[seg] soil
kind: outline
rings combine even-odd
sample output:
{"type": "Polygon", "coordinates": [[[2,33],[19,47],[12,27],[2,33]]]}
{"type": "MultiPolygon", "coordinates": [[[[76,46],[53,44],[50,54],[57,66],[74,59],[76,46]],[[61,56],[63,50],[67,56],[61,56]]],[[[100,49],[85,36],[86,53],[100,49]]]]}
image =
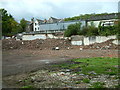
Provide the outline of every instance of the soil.
{"type": "Polygon", "coordinates": [[[59,42],[55,41],[52,43],[56,42],[56,44],[54,45],[47,43],[52,41],[47,40],[49,41],[44,41],[48,44],[42,45],[40,46],[42,47],[37,48],[34,45],[36,41],[28,41],[24,42],[23,46],[21,46],[22,42],[23,41],[13,41],[15,40],[9,41],[10,42],[9,44],[8,41],[4,41],[3,42],[3,50],[2,55],[3,53],[2,62],[2,66],[3,84],[3,88],[5,87],[9,88],[20,87],[14,84],[15,80],[19,80],[17,79],[18,77],[20,81],[20,78],[27,77],[28,73],[34,72],[40,70],[51,70],[55,69],[51,67],[51,65],[63,63],[68,63],[71,59],[80,58],[98,57],[118,57],[118,51],[116,48],[108,49],[89,49],[89,48],[81,50],[80,49],[79,50],[80,46],[75,46],[75,47],[70,45],[69,41],[64,41],[68,43],[64,44],[60,40],[59,42]],[[61,48],[60,50],[52,50],[53,46],[54,47],[57,46],[61,48]],[[62,43],[61,45],[57,44],[61,42],[62,43]],[[71,49],[66,48],[68,47],[71,47],[71,49]],[[12,45],[12,49],[11,47],[12,45]],[[14,81],[13,79],[14,77],[14,81]],[[15,43],[16,42],[18,43],[15,43]],[[25,44],[26,43],[28,44],[25,44]],[[13,78],[10,78],[11,77],[13,78]]]}

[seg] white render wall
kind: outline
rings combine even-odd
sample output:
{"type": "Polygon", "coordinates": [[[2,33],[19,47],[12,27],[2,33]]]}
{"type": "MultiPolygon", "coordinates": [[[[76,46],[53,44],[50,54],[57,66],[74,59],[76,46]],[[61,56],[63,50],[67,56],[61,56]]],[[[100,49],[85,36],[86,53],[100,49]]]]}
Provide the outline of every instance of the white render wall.
{"type": "Polygon", "coordinates": [[[116,39],[116,35],[112,36],[107,36],[109,37],[103,36],[95,36],[95,38],[93,39],[89,39],[92,37],[84,37],[83,41],[84,45],[89,45],[95,43],[101,43],[111,39],[116,39]]]}
{"type": "Polygon", "coordinates": [[[115,40],[111,43],[118,45],[120,45],[120,40],[115,40]]]}
{"type": "Polygon", "coordinates": [[[74,45],[82,45],[82,41],[71,41],[71,44],[74,45]]]}
{"type": "MultiPolygon", "coordinates": [[[[96,43],[101,43],[111,39],[116,39],[116,38],[115,34],[114,36],[107,36],[109,37],[102,36],[88,37],[84,37],[83,40],[75,41],[72,40],[71,43],[73,45],[88,45],[96,43]]],[[[31,40],[40,39],[44,39],[51,38],[52,40],[52,38],[56,39],[60,39],[59,38],[51,34],[48,34],[46,37],[46,34],[36,34],[34,35],[24,35],[22,36],[22,40],[31,40]]],[[[112,42],[115,43],[119,43],[116,41],[112,42]]],[[[64,37],[64,39],[65,39],[65,38],[64,37]]]]}
{"type": "Polygon", "coordinates": [[[40,27],[38,22],[37,19],[34,23],[34,27],[33,25],[34,30],[33,31],[40,31],[40,27]],[[36,22],[36,26],[35,24],[36,22]],[[36,27],[36,30],[35,29],[36,27]]]}
{"type": "Polygon", "coordinates": [[[90,27],[91,23],[92,22],[93,22],[96,28],[97,26],[98,28],[100,21],[90,21],[87,23],[90,27]]]}
{"type": "Polygon", "coordinates": [[[24,35],[22,36],[22,40],[29,40],[42,39],[46,39],[46,35],[44,34],[37,34],[35,35],[24,35]]]}
{"type": "Polygon", "coordinates": [[[118,19],[111,19],[109,20],[105,20],[93,21],[88,21],[87,24],[90,25],[91,25],[91,22],[93,22],[96,28],[97,26],[98,28],[100,21],[116,21],[118,19]]]}
{"type": "Polygon", "coordinates": [[[34,35],[24,35],[22,36],[22,40],[31,40],[40,39],[44,39],[51,38],[49,39],[55,38],[53,39],[58,39],[58,37],[57,37],[52,34],[47,34],[47,37],[46,34],[36,34],[34,35]]]}
{"type": "MultiPolygon", "coordinates": [[[[72,40],[71,43],[73,45],[88,45],[96,43],[101,43],[111,39],[116,39],[116,35],[112,36],[107,36],[109,37],[104,36],[100,36],[88,37],[84,37],[83,40],[75,41],[72,40]]],[[[115,43],[119,43],[116,41],[112,42],[115,43]]]]}

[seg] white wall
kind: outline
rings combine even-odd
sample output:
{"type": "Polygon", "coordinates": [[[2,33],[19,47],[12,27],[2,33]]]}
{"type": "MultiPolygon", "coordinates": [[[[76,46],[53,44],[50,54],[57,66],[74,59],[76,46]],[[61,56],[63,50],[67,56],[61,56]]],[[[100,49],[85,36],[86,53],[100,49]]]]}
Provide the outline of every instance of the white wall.
{"type": "MultiPolygon", "coordinates": [[[[101,43],[111,39],[116,39],[116,36],[114,35],[112,36],[107,36],[109,37],[104,36],[100,36],[88,37],[84,37],[83,40],[76,41],[72,40],[71,43],[73,45],[88,45],[96,43],[101,43]]],[[[117,41],[112,42],[115,43],[115,44],[119,42],[117,41]]]]}
{"type": "Polygon", "coordinates": [[[91,25],[91,22],[93,22],[95,26],[95,27],[99,27],[98,26],[100,22],[100,21],[104,22],[102,21],[116,21],[118,19],[112,19],[108,20],[104,20],[96,21],[88,21],[88,23],[86,24],[91,25]]]}
{"type": "Polygon", "coordinates": [[[58,37],[57,37],[52,34],[47,34],[47,37],[46,34],[36,34],[34,35],[24,35],[22,36],[22,40],[31,40],[40,39],[44,39],[51,38],[49,39],[55,38],[53,39],[58,39],[58,37]]]}
{"type": "Polygon", "coordinates": [[[82,41],[71,41],[71,44],[74,45],[82,45],[82,41]]]}
{"type": "Polygon", "coordinates": [[[50,38],[54,38],[53,34],[48,34],[47,37],[50,38]]]}
{"type": "Polygon", "coordinates": [[[34,31],[40,31],[40,27],[38,21],[36,20],[33,25],[35,26],[33,26],[34,30],[34,31]],[[36,26],[35,24],[36,22],[36,26]],[[36,27],[36,30],[35,29],[36,27]],[[39,28],[39,29],[38,30],[38,28],[39,28]]]}
{"type": "Polygon", "coordinates": [[[29,40],[42,39],[46,39],[47,38],[45,34],[37,34],[35,35],[24,35],[22,36],[22,40],[29,40]]]}
{"type": "Polygon", "coordinates": [[[91,23],[92,22],[93,22],[95,26],[95,27],[99,27],[98,26],[100,22],[101,21],[90,21],[87,23],[90,27],[91,23]]]}
{"type": "Polygon", "coordinates": [[[93,40],[89,38],[92,38],[90,37],[84,37],[83,42],[84,45],[89,45],[95,43],[101,43],[111,39],[116,39],[116,38],[115,34],[114,36],[107,36],[109,37],[103,36],[96,36],[93,40]]]}
{"type": "Polygon", "coordinates": [[[111,43],[118,45],[120,45],[120,40],[115,40],[111,43]]]}

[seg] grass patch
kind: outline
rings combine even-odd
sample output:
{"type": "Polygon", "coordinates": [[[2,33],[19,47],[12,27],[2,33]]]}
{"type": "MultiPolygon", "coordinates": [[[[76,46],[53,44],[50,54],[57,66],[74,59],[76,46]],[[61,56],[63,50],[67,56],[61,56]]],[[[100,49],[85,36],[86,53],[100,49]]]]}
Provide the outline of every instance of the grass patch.
{"type": "Polygon", "coordinates": [[[75,84],[80,84],[82,82],[80,81],[76,81],[75,84]]]}
{"type": "Polygon", "coordinates": [[[24,86],[21,88],[32,88],[34,87],[29,85],[28,86],[24,86]]]}
{"type": "MultiPolygon", "coordinates": [[[[66,63],[58,65],[55,66],[58,67],[68,69],[72,69],[81,68],[82,72],[81,70],[80,73],[91,75],[91,74],[88,73],[92,71],[93,71],[97,74],[102,74],[117,75],[118,73],[118,68],[114,67],[117,65],[118,65],[118,58],[114,58],[104,57],[99,57],[95,58],[90,58],[76,59],[71,60],[74,62],[81,62],[77,64],[72,64],[66,63]]],[[[80,71],[77,71],[76,74],[78,72],[79,75],[79,72],[80,71]]]]}
{"type": "Polygon", "coordinates": [[[85,83],[89,83],[91,81],[88,79],[83,79],[84,84],[85,83]]]}
{"type": "Polygon", "coordinates": [[[118,72],[118,68],[116,69],[117,68],[113,66],[118,65],[118,58],[105,58],[97,57],[99,58],[94,58],[80,59],[75,60],[75,62],[80,62],[85,63],[85,66],[82,67],[82,72],[85,74],[91,71],[93,71],[97,73],[98,74],[103,74],[116,75],[118,72]]]}
{"type": "Polygon", "coordinates": [[[105,88],[104,85],[105,84],[100,82],[96,82],[92,84],[91,88],[105,88]]]}

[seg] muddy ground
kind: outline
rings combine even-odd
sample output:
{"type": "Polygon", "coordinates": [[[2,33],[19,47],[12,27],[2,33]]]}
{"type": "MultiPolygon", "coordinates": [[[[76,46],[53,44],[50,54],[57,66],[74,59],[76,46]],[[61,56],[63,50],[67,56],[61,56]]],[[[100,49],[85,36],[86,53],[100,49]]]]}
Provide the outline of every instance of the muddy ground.
{"type": "Polygon", "coordinates": [[[108,50],[110,49],[104,50],[91,50],[87,49],[81,50],[77,49],[63,50],[19,50],[16,49],[12,50],[3,50],[3,59],[2,63],[3,63],[2,67],[3,71],[3,88],[6,87],[10,88],[11,87],[21,87],[14,83],[16,79],[17,80],[20,80],[20,78],[27,77],[28,73],[34,72],[38,70],[51,70],[55,69],[51,67],[51,65],[63,63],[68,63],[71,59],[78,58],[98,57],[118,57],[118,50],[116,49],[108,50]]]}
{"type": "MultiPolygon", "coordinates": [[[[34,73],[39,76],[37,72],[36,71],[40,72],[41,74],[39,75],[45,76],[47,75],[48,78],[54,78],[48,75],[47,74],[50,72],[55,72],[60,70],[60,68],[57,68],[53,67],[53,65],[65,63],[74,63],[70,61],[72,60],[71,59],[81,58],[98,57],[118,57],[118,48],[119,46],[112,43],[113,40],[109,40],[105,42],[98,44],[100,43],[91,44],[93,45],[81,46],[75,46],[71,45],[71,41],[70,40],[66,40],[60,39],[59,40],[53,39],[40,40],[38,39],[30,41],[21,41],[23,40],[18,41],[14,39],[5,39],[7,40],[2,40],[2,67],[3,85],[3,89],[4,87],[7,88],[21,87],[25,84],[24,83],[20,84],[22,79],[23,81],[25,78],[29,78],[31,74],[35,74],[34,73]],[[59,47],[59,50],[55,50],[56,47],[59,47]],[[16,83],[19,81],[20,81],[20,83],[16,83]]],[[[38,86],[34,85],[37,87],[41,87],[42,86],[44,88],[45,83],[47,87],[47,82],[55,84],[53,83],[55,83],[58,82],[53,79],[47,79],[46,81],[49,81],[44,83],[39,85],[39,82],[37,82],[37,84],[38,86]],[[51,81],[55,81],[55,82],[48,82],[51,81]]],[[[86,85],[82,85],[81,83],[81,87],[87,87],[86,85]]],[[[56,85],[57,86],[62,87],[62,85],[56,85]]],[[[57,81],[59,79],[55,77],[57,81]]],[[[47,77],[43,77],[41,78],[45,78],[47,77]]],[[[103,78],[105,77],[103,76],[102,76],[103,78]]],[[[52,86],[53,88],[54,86],[54,85],[52,86]]],[[[68,81],[70,81],[69,79],[68,81]]],[[[69,82],[68,84],[70,84],[69,82]]],[[[59,75],[59,72],[58,73],[59,75]]],[[[68,76],[69,78],[69,75],[68,76]]]]}

